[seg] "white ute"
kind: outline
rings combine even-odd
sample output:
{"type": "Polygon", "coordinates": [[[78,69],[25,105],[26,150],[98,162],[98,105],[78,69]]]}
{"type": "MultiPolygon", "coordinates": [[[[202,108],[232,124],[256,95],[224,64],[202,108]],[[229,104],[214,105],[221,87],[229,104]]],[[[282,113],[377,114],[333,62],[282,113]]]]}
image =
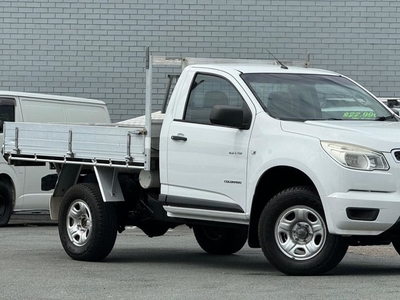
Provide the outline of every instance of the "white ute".
{"type": "Polygon", "coordinates": [[[329,71],[259,62],[227,61],[220,63],[208,63],[204,60],[192,65],[188,59],[173,91],[165,114],[151,114],[152,65],[163,63],[170,65],[182,60],[147,55],[146,117],[110,126],[48,125],[29,123],[6,123],[3,154],[12,163],[50,162],[59,166],[59,178],[51,200],[51,217],[59,220],[60,239],[67,254],[75,260],[96,261],[104,259],[112,250],[118,231],[122,232],[127,225],[138,226],[150,237],[163,235],[168,229],[184,224],[191,227],[200,246],[208,253],[226,255],[239,251],[247,241],[250,247],[260,247],[270,263],[283,273],[294,275],[322,274],[334,268],[343,258],[349,245],[376,245],[393,243],[396,250],[400,252],[400,123],[398,117],[367,90],[345,76],[329,71]]]}

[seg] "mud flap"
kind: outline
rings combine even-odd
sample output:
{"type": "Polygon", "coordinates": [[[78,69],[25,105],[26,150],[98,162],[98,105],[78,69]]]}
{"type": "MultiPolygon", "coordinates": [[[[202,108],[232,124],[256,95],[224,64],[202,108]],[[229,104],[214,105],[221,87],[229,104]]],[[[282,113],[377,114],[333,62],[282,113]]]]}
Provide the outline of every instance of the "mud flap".
{"type": "Polygon", "coordinates": [[[118,172],[116,168],[102,167],[95,166],[94,169],[99,186],[104,203],[105,202],[123,202],[124,200],[122,190],[119,183],[118,176],[118,172]]]}

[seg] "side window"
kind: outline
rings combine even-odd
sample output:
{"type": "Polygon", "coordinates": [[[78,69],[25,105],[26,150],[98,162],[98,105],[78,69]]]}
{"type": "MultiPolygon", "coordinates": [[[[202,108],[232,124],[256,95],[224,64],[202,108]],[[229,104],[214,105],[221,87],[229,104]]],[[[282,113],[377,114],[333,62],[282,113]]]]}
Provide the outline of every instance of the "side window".
{"type": "Polygon", "coordinates": [[[210,115],[211,111],[215,105],[227,105],[239,107],[246,105],[242,97],[231,83],[221,77],[203,74],[197,74],[190,90],[189,98],[188,98],[184,120],[191,122],[205,124],[211,124],[210,119],[210,115]]]}
{"type": "Polygon", "coordinates": [[[11,98],[1,98],[0,96],[0,133],[4,132],[3,131],[3,123],[6,121],[14,122],[15,120],[15,103],[16,103],[15,99],[11,98]]]}

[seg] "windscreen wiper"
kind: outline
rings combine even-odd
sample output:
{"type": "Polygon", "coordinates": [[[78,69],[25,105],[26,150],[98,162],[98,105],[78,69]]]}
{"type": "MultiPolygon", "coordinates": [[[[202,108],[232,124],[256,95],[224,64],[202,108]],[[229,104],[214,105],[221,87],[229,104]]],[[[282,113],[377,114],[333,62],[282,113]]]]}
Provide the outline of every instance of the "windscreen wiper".
{"type": "Polygon", "coordinates": [[[375,118],[376,121],[381,121],[392,120],[396,120],[396,121],[398,120],[396,116],[393,113],[392,115],[386,116],[380,116],[375,118]]]}

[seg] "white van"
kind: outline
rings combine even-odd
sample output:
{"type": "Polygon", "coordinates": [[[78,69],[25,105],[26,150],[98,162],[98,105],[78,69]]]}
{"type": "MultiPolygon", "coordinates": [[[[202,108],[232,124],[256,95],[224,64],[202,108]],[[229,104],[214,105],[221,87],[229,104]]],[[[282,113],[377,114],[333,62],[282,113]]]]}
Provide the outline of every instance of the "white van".
{"type": "MultiPolygon", "coordinates": [[[[110,116],[106,104],[102,101],[90,99],[29,93],[6,91],[0,91],[0,143],[3,144],[3,121],[54,123],[110,123],[110,116]]],[[[57,178],[56,173],[47,162],[45,166],[26,167],[24,166],[10,166],[0,155],[0,226],[5,226],[8,222],[12,213],[28,213],[33,214],[48,213],[49,209],[49,199],[57,178]]],[[[31,137],[35,137],[34,131],[31,137]]]]}

